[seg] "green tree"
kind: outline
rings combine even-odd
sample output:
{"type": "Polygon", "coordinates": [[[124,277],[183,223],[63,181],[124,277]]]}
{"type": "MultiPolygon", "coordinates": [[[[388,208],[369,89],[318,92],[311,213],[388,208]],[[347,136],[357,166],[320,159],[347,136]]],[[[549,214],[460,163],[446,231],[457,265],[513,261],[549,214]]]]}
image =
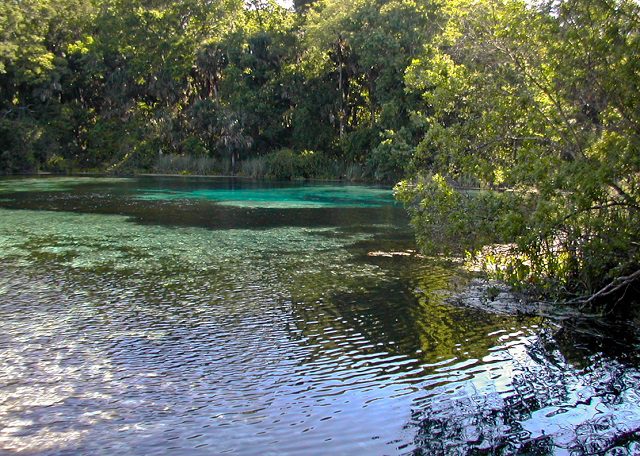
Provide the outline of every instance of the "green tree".
{"type": "Polygon", "coordinates": [[[508,242],[507,254],[492,257],[494,272],[516,284],[535,283],[537,289],[549,294],[561,292],[582,296],[599,296],[620,291],[637,277],[640,263],[639,234],[640,172],[637,91],[640,75],[635,58],[640,40],[637,3],[623,0],[590,2],[579,0],[541,4],[535,7],[518,0],[494,2],[450,1],[447,12],[449,20],[438,40],[413,62],[405,78],[409,87],[423,95],[424,107],[415,113],[427,128],[413,163],[419,175],[398,187],[400,197],[409,205],[424,242],[446,226],[464,242],[463,248],[476,250],[485,243],[508,242]],[[470,184],[486,190],[474,193],[451,193],[451,186],[470,184]]]}
{"type": "Polygon", "coordinates": [[[304,65],[306,77],[317,77],[323,74],[329,75],[334,82],[335,103],[332,116],[335,120],[339,138],[348,149],[355,150],[355,159],[363,159],[369,151],[379,143],[378,134],[385,130],[397,130],[409,124],[409,113],[412,99],[406,96],[403,75],[410,62],[431,38],[439,23],[438,9],[434,3],[405,0],[384,1],[380,0],[361,0],[354,2],[340,2],[331,0],[317,2],[307,15],[304,27],[305,44],[304,65]]]}
{"type": "Polygon", "coordinates": [[[4,132],[0,153],[0,171],[21,172],[30,171],[48,161],[69,153],[79,146],[77,123],[83,118],[74,85],[74,69],[68,45],[82,39],[96,12],[94,3],[75,0],[5,1],[0,7],[0,127],[4,132]]]}

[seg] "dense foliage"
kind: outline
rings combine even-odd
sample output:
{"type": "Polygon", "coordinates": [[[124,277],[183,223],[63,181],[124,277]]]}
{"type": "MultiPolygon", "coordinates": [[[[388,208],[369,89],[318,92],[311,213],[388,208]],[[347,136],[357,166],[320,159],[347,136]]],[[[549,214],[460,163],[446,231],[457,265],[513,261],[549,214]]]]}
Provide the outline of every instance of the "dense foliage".
{"type": "Polygon", "coordinates": [[[635,1],[615,0],[545,2],[533,7],[519,0],[483,1],[449,2],[447,26],[407,71],[407,84],[423,94],[424,106],[416,115],[424,121],[425,134],[413,157],[416,176],[398,185],[399,196],[410,206],[424,248],[447,247],[447,238],[457,240],[456,246],[477,254],[482,264],[502,278],[519,285],[532,285],[545,295],[571,294],[584,302],[636,299],[640,262],[640,113],[638,101],[640,82],[640,7],[635,1]],[[453,191],[456,186],[477,187],[478,191],[453,191]]]}
{"type": "Polygon", "coordinates": [[[90,169],[112,172],[238,173],[257,177],[294,178],[365,178],[398,182],[397,193],[410,210],[423,250],[468,252],[499,277],[519,285],[528,284],[544,294],[570,294],[579,298],[631,296],[640,272],[640,8],[634,0],[334,0],[297,0],[289,10],[273,0],[90,0],[8,0],[0,3],[0,172],[64,171],[90,169]]]}
{"type": "Polygon", "coordinates": [[[405,91],[403,72],[433,34],[436,7],[428,3],[405,0],[380,0],[295,2],[296,9],[286,9],[273,0],[172,1],[112,0],[7,0],[0,7],[0,172],[59,171],[89,169],[126,172],[131,170],[271,174],[270,163],[291,160],[280,165],[298,170],[300,162],[308,167],[293,176],[400,178],[403,165],[386,166],[383,148],[372,160],[368,153],[385,139],[381,135],[408,125],[412,99],[405,91]]]}

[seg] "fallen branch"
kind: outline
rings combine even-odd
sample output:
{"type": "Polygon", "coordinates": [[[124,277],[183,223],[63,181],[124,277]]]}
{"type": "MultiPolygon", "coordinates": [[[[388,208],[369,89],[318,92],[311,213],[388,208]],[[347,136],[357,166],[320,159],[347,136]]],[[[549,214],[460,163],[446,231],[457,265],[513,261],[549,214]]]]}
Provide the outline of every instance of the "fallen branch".
{"type": "Polygon", "coordinates": [[[576,298],[567,302],[571,304],[577,304],[582,306],[586,306],[591,304],[597,300],[611,295],[629,286],[634,282],[640,279],[640,270],[638,270],[629,275],[618,277],[597,292],[588,297],[576,298]]]}

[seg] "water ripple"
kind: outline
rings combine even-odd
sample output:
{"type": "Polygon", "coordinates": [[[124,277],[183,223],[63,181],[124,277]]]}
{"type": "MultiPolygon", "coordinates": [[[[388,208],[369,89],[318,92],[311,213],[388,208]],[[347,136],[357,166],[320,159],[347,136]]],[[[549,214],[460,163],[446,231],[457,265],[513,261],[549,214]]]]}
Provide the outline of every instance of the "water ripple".
{"type": "Polygon", "coordinates": [[[538,317],[499,315],[446,302],[459,278],[452,269],[413,258],[370,258],[365,253],[385,231],[396,248],[396,225],[369,231],[341,222],[332,228],[323,223],[303,228],[289,222],[259,230],[241,228],[226,230],[184,224],[170,227],[141,222],[126,211],[140,214],[142,202],[131,201],[122,215],[0,209],[0,453],[63,455],[358,454],[637,454],[640,424],[640,377],[637,335],[630,326],[618,331],[588,319],[554,322],[538,317]]]}

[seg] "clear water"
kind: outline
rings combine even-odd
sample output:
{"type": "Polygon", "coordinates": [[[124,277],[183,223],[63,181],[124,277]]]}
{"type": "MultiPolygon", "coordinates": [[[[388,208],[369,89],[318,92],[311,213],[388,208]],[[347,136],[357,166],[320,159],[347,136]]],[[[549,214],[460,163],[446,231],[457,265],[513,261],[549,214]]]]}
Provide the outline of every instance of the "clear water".
{"type": "Polygon", "coordinates": [[[453,265],[402,255],[369,255],[373,252],[406,252],[414,247],[404,211],[394,204],[390,190],[360,186],[261,184],[243,181],[187,178],[160,179],[34,178],[0,180],[0,454],[61,455],[364,454],[640,454],[640,342],[634,321],[614,322],[575,316],[547,318],[483,311],[462,298],[454,305],[446,299],[466,286],[466,276],[453,265]]]}

